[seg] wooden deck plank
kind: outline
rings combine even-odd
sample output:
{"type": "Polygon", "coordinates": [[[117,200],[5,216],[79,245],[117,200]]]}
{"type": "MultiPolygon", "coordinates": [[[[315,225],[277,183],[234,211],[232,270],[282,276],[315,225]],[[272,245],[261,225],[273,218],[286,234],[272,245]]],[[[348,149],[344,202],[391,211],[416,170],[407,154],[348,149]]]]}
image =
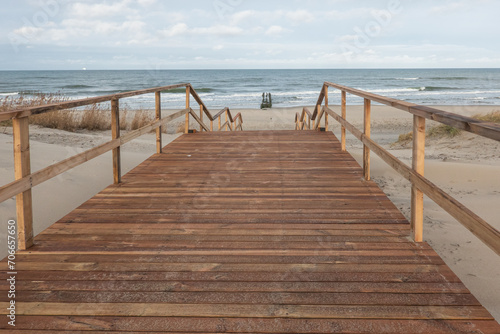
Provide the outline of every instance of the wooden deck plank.
{"type": "MultiPolygon", "coordinates": [[[[499,333],[500,327],[428,244],[409,242],[409,223],[373,181],[364,181],[362,169],[348,153],[341,151],[341,145],[332,133],[309,131],[252,131],[223,133],[197,133],[182,136],[124,176],[120,184],[108,187],[35,238],[35,247],[17,254],[17,310],[16,333],[187,333],[191,332],[268,333],[499,333]]],[[[0,293],[0,314],[6,314],[7,293],[0,293]]],[[[0,292],[9,290],[4,271],[0,276],[0,292]]],[[[11,329],[2,322],[0,333],[11,329]]]]}

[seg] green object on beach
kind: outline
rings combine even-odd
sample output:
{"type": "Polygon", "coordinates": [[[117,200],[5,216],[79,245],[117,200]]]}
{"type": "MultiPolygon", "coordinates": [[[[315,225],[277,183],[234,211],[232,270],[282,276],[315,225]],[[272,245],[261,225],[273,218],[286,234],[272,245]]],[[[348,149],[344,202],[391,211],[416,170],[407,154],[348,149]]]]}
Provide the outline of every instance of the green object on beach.
{"type": "Polygon", "coordinates": [[[262,109],[267,108],[271,108],[272,106],[272,100],[271,93],[263,93],[262,96],[262,102],[260,108],[262,109]]]}

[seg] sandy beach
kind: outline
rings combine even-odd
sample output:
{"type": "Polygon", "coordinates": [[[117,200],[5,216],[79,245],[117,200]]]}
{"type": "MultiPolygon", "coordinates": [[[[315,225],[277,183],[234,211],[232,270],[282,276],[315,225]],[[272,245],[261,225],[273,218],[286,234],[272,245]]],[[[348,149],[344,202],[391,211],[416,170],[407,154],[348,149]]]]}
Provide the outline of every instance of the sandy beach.
{"type": "MultiPolygon", "coordinates": [[[[498,176],[500,164],[500,143],[467,133],[451,138],[428,139],[426,144],[426,176],[495,227],[500,230],[499,216],[500,180],[498,176]]],[[[498,256],[434,203],[425,198],[425,213],[424,239],[431,245],[471,291],[496,319],[500,321],[500,257],[498,256]]],[[[34,231],[39,233],[104,188],[112,182],[111,152],[91,161],[33,189],[34,213],[34,231]]],[[[31,126],[31,150],[32,172],[109,140],[111,136],[109,131],[74,133],[31,126]]],[[[399,136],[412,130],[412,115],[389,107],[374,105],[372,109],[372,138],[406,163],[411,164],[411,148],[393,144],[399,136]]],[[[254,110],[250,109],[232,110],[233,114],[242,113],[244,130],[294,130],[294,115],[302,108],[276,108],[265,110],[254,110]]],[[[372,154],[372,177],[402,212],[409,218],[410,206],[410,185],[401,177],[376,156],[372,154]]],[[[155,134],[148,134],[122,147],[122,171],[126,173],[155,152],[155,134]]],[[[12,128],[0,126],[0,185],[6,184],[14,179],[12,152],[12,128]]],[[[5,239],[7,219],[15,218],[15,201],[13,197],[0,205],[0,238],[5,239]]],[[[439,108],[462,115],[485,114],[500,108],[492,106],[448,106],[439,108]]],[[[357,127],[362,128],[362,106],[348,106],[346,118],[357,127]]],[[[360,162],[362,158],[362,146],[353,136],[348,136],[348,151],[360,162]]],[[[177,118],[169,127],[169,133],[163,137],[165,145],[182,134],[175,134],[175,129],[183,122],[183,118],[177,118]]],[[[341,127],[330,117],[330,129],[339,137],[341,127]]],[[[0,251],[2,259],[6,254],[4,246],[0,251]]],[[[432,122],[427,122],[428,126],[433,126],[432,122]]],[[[334,105],[333,110],[340,111],[334,105]]]]}

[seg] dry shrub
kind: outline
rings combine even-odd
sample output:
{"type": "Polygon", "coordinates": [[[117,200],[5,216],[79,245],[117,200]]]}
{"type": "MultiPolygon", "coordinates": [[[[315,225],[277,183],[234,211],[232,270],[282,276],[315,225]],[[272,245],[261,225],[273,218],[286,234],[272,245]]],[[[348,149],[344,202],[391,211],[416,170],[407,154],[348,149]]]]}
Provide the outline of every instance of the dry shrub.
{"type": "Polygon", "coordinates": [[[121,109],[120,112],[120,130],[127,130],[128,123],[127,119],[128,111],[127,109],[121,109]]]}
{"type": "Polygon", "coordinates": [[[78,122],[74,119],[76,118],[74,112],[66,110],[59,110],[55,111],[36,115],[30,117],[30,123],[33,124],[48,128],[58,129],[68,131],[74,131],[78,129],[78,122]]]}
{"type": "Polygon", "coordinates": [[[500,110],[496,110],[498,111],[493,111],[487,114],[477,114],[472,117],[486,122],[496,123],[500,124],[500,110]]]}
{"type": "Polygon", "coordinates": [[[413,133],[411,132],[408,133],[399,135],[399,137],[396,143],[402,145],[406,145],[413,141],[413,133]]]}
{"type": "Polygon", "coordinates": [[[128,129],[129,130],[135,130],[145,126],[149,125],[154,119],[150,112],[148,112],[144,110],[139,110],[137,111],[136,111],[128,129]]]}
{"type": "Polygon", "coordinates": [[[111,128],[110,119],[108,115],[109,111],[104,109],[100,104],[94,104],[87,106],[82,112],[81,110],[82,115],[79,124],[78,129],[85,129],[91,131],[99,131],[108,130],[111,128]]]}
{"type": "MultiPolygon", "coordinates": [[[[29,97],[23,94],[15,96],[8,96],[0,100],[0,112],[49,104],[61,103],[69,100],[70,99],[59,93],[52,93],[48,94],[42,93],[37,93],[29,97]]],[[[74,115],[64,114],[68,111],[57,111],[51,113],[57,113],[57,117],[61,118],[61,120],[50,119],[52,118],[45,115],[52,114],[50,113],[42,114],[30,117],[30,123],[53,128],[58,128],[60,127],[65,130],[74,131],[75,128],[72,123],[73,121],[74,115]]],[[[2,121],[0,125],[5,126],[12,126],[12,120],[2,121]]]]}
{"type": "MultiPolygon", "coordinates": [[[[426,131],[426,135],[430,138],[441,138],[445,137],[452,138],[460,134],[462,131],[451,126],[443,124],[439,124],[430,128],[426,131]]],[[[500,110],[496,110],[498,111],[493,111],[487,114],[477,114],[471,117],[479,120],[493,123],[500,124],[500,110]]],[[[398,139],[394,144],[404,145],[408,145],[413,139],[413,134],[414,133],[410,132],[406,134],[401,134],[398,139]]]]}
{"type": "Polygon", "coordinates": [[[445,137],[452,138],[460,134],[462,131],[451,126],[443,124],[438,125],[434,126],[427,130],[427,136],[431,138],[441,138],[445,137]]]}
{"type": "MultiPolygon", "coordinates": [[[[97,131],[108,130],[111,128],[109,104],[104,103],[102,104],[95,104],[79,108],[75,110],[63,110],[50,112],[37,115],[30,117],[31,124],[68,131],[75,131],[83,129],[91,131],[97,131]]],[[[28,98],[24,95],[20,95],[13,97],[8,96],[0,100],[0,111],[4,111],[23,108],[33,106],[68,101],[68,98],[60,94],[37,94],[28,98]]],[[[124,106],[120,110],[120,130],[135,130],[148,125],[154,121],[154,111],[142,110],[133,111],[124,106]]],[[[168,129],[177,133],[184,133],[184,122],[180,123],[170,123],[163,127],[163,132],[167,133],[168,129]]],[[[0,126],[12,126],[12,121],[2,121],[0,126]]]]}

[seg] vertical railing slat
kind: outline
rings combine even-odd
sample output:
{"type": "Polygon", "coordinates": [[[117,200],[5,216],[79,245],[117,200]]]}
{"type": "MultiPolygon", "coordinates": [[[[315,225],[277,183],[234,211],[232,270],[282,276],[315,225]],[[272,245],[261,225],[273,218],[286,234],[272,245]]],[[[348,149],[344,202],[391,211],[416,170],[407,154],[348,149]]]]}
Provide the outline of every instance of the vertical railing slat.
{"type": "MultiPolygon", "coordinates": [[[[371,132],[371,100],[367,99],[364,99],[364,133],[365,137],[370,138],[371,132]]],[[[363,145],[363,167],[364,177],[366,181],[370,180],[370,149],[365,145],[363,145]]]]}
{"type": "MultiPolygon", "coordinates": [[[[198,106],[200,107],[200,120],[203,124],[203,105],[198,106]]],[[[201,133],[204,129],[202,125],[200,123],[200,131],[201,133]]]]}
{"type": "MultiPolygon", "coordinates": [[[[346,119],[346,93],[347,92],[343,91],[341,93],[341,115],[343,119],[346,119]]],[[[342,151],[346,151],[346,129],[342,124],[341,129],[341,149],[342,151]]]]}
{"type": "MultiPolygon", "coordinates": [[[[155,94],[155,103],[156,109],[155,120],[157,121],[161,119],[161,93],[162,92],[158,91],[155,94]]],[[[156,146],[157,152],[158,154],[162,153],[162,136],[163,126],[160,126],[160,127],[156,129],[156,146]]]]}
{"type": "MultiPolygon", "coordinates": [[[[30,153],[29,130],[29,117],[24,117],[22,118],[13,118],[13,132],[14,154],[15,179],[18,180],[30,175],[31,173],[30,153]]],[[[19,250],[25,250],[33,245],[33,222],[32,199],[32,193],[31,188],[16,195],[17,228],[18,236],[18,246],[19,250]]]]}
{"type": "MultiPolygon", "coordinates": [[[[120,131],[119,108],[119,99],[113,98],[111,101],[111,122],[112,140],[120,138],[120,131]]],[[[116,147],[118,148],[113,149],[112,154],[113,152],[113,174],[114,184],[117,184],[121,182],[121,161],[120,146],[116,147]]]]}
{"type": "Polygon", "coordinates": [[[226,123],[225,127],[225,131],[228,131],[228,111],[226,108],[225,115],[225,125],[226,123]]]}
{"type": "MultiPolygon", "coordinates": [[[[413,116],[413,139],[412,162],[412,167],[415,172],[423,176],[424,176],[425,156],[425,118],[415,115],[413,116]]],[[[416,242],[423,242],[423,193],[412,183],[411,200],[411,226],[413,237],[416,242]]]]}
{"type": "MultiPolygon", "coordinates": [[[[325,101],[325,106],[327,109],[329,105],[328,98],[328,86],[325,85],[324,87],[325,101]]],[[[325,131],[328,131],[328,113],[325,113],[325,131]]]]}
{"type": "MultiPolygon", "coordinates": [[[[190,85],[186,86],[186,109],[189,109],[190,107],[190,85]]],[[[185,134],[189,133],[189,112],[187,112],[185,118],[185,134]]]]}

